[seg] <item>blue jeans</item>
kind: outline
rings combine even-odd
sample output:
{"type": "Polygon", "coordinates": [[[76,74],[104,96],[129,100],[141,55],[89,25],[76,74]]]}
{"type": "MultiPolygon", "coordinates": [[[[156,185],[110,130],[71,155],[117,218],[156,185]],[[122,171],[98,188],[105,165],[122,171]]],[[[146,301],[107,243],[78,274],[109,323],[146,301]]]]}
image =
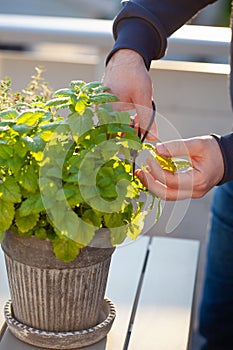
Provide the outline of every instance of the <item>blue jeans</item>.
{"type": "Polygon", "coordinates": [[[206,340],[206,344],[202,350],[233,350],[233,181],[230,182],[216,188],[213,200],[211,224],[207,255],[207,263],[202,302],[200,312],[200,332],[206,340]]]}

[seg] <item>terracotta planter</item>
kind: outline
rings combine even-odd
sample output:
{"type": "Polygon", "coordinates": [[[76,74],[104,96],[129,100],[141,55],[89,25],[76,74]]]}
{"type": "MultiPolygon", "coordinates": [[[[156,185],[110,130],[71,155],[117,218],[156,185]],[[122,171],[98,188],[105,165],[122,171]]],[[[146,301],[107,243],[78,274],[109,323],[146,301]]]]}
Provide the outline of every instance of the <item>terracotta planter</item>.
{"type": "Polygon", "coordinates": [[[28,238],[19,237],[12,232],[7,232],[2,245],[5,256],[12,302],[7,304],[6,311],[6,318],[10,329],[20,339],[36,346],[58,349],[70,349],[91,344],[101,339],[105,334],[91,340],[89,335],[86,343],[83,336],[79,344],[71,340],[70,331],[80,338],[80,331],[89,330],[99,325],[106,318],[111,317],[110,324],[113,320],[115,315],[113,305],[108,301],[104,300],[106,285],[111,258],[114,248],[96,248],[88,247],[84,248],[74,262],[66,263],[59,260],[54,256],[49,240],[40,241],[34,237],[28,238]],[[38,331],[32,336],[29,331],[27,336],[20,331],[20,324],[38,331]],[[57,337],[58,333],[63,334],[63,340],[58,343],[57,337]],[[46,335],[46,331],[48,336],[43,341],[39,333],[46,335]]]}

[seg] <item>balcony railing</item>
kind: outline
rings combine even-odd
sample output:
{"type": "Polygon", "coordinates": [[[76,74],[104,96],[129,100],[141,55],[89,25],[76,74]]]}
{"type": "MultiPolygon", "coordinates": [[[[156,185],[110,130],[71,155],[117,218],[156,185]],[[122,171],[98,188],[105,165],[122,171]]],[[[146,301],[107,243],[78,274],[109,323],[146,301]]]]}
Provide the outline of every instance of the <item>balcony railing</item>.
{"type": "MultiPolygon", "coordinates": [[[[178,129],[182,136],[190,136],[197,134],[211,132],[226,133],[231,126],[231,109],[228,91],[229,55],[231,32],[229,28],[223,28],[203,26],[185,25],[169,38],[168,48],[165,59],[153,62],[151,68],[151,75],[155,89],[155,96],[160,113],[166,116],[178,129]],[[186,122],[188,117],[190,123],[186,122]]],[[[46,78],[55,89],[74,79],[92,80],[101,79],[104,70],[105,58],[113,44],[112,29],[112,21],[92,19],[52,17],[12,15],[0,14],[0,47],[22,47],[23,51],[0,51],[0,73],[2,77],[6,75],[11,76],[16,88],[20,89],[29,79],[36,65],[43,65],[46,70],[46,78]]],[[[168,138],[172,136],[166,131],[168,138]]]]}
{"type": "MultiPolygon", "coordinates": [[[[113,42],[112,35],[112,21],[106,20],[101,20],[77,18],[47,17],[34,16],[8,15],[0,14],[0,44],[21,44],[27,46],[31,46],[43,42],[75,43],[96,46],[101,49],[109,50],[113,42]]],[[[229,28],[222,28],[190,25],[186,25],[172,35],[169,41],[168,57],[177,57],[181,59],[195,60],[198,58],[207,62],[212,62],[227,63],[229,54],[229,46],[231,34],[229,28]]]]}

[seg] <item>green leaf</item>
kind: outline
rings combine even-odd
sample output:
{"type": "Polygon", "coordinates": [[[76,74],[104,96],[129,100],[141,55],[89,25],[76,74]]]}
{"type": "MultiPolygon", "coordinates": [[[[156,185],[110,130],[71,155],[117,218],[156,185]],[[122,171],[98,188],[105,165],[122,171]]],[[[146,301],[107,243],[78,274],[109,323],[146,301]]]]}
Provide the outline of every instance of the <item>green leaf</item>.
{"type": "Polygon", "coordinates": [[[31,214],[27,216],[20,216],[18,209],[16,212],[15,219],[16,226],[18,227],[19,231],[22,231],[20,232],[25,233],[29,231],[35,227],[39,218],[39,215],[37,214],[31,214]]]}
{"type": "Polygon", "coordinates": [[[40,228],[36,228],[34,233],[37,239],[42,240],[46,239],[47,238],[47,234],[46,229],[45,229],[41,227],[40,228]]]}
{"type": "Polygon", "coordinates": [[[50,210],[51,215],[52,223],[57,232],[60,237],[65,237],[70,239],[81,245],[87,245],[92,238],[96,229],[95,227],[88,224],[83,220],[79,218],[76,214],[67,207],[66,203],[57,202],[55,206],[50,210]]]}
{"type": "Polygon", "coordinates": [[[73,207],[79,204],[84,202],[84,200],[81,195],[79,187],[76,185],[71,184],[67,183],[63,186],[62,192],[64,188],[64,193],[66,198],[70,206],[73,207]]]}
{"type": "Polygon", "coordinates": [[[117,192],[115,184],[111,184],[113,183],[110,184],[104,188],[98,188],[99,192],[101,197],[107,200],[111,201],[117,198],[118,192],[117,192]]]}
{"type": "Polygon", "coordinates": [[[28,216],[31,214],[35,214],[39,213],[44,210],[44,207],[40,194],[34,194],[28,198],[22,202],[22,203],[18,210],[18,215],[21,217],[28,216]]]}
{"type": "Polygon", "coordinates": [[[124,146],[124,147],[132,150],[136,150],[138,151],[142,149],[142,145],[139,139],[138,140],[134,140],[123,138],[119,138],[117,144],[124,146]]]}
{"type": "MultiPolygon", "coordinates": [[[[57,192],[59,189],[59,180],[57,183],[56,179],[52,179],[45,177],[41,176],[39,180],[40,193],[41,193],[42,198],[47,200],[51,198],[51,200],[54,200],[55,197],[57,192]]],[[[44,174],[45,176],[45,173],[44,174]]]]}
{"type": "Polygon", "coordinates": [[[30,151],[35,152],[43,152],[45,147],[46,143],[43,139],[38,136],[31,137],[27,136],[23,137],[22,138],[22,139],[25,144],[30,151]]]}
{"type": "Polygon", "coordinates": [[[62,177],[62,172],[61,168],[55,165],[55,166],[52,167],[51,165],[50,169],[48,166],[47,172],[47,176],[51,178],[54,178],[52,177],[59,179],[63,178],[62,177]]]}
{"type": "Polygon", "coordinates": [[[60,108],[64,106],[65,105],[69,106],[70,102],[70,97],[68,96],[63,96],[65,97],[60,97],[54,98],[48,101],[45,105],[45,107],[51,107],[49,108],[53,107],[60,108]]]}
{"type": "Polygon", "coordinates": [[[12,109],[8,109],[10,110],[6,110],[0,113],[0,119],[14,119],[16,118],[18,114],[16,110],[12,109]]]}
{"type": "Polygon", "coordinates": [[[80,89],[84,86],[85,86],[86,83],[84,81],[80,80],[73,80],[72,82],[71,80],[70,87],[71,89],[76,92],[80,91],[80,89]]]}
{"type": "Polygon", "coordinates": [[[109,161],[110,159],[116,155],[119,150],[119,146],[116,144],[114,140],[110,140],[106,142],[101,144],[101,153],[105,161],[109,161]]]}
{"type": "Polygon", "coordinates": [[[184,159],[180,159],[174,158],[173,159],[174,164],[175,162],[176,170],[185,169],[187,169],[192,168],[192,164],[188,161],[184,159]]]}
{"type": "Polygon", "coordinates": [[[122,179],[122,180],[117,183],[117,185],[118,193],[122,193],[126,198],[137,198],[138,196],[138,191],[136,187],[130,181],[122,179]]]}
{"type": "Polygon", "coordinates": [[[0,116],[0,128],[4,127],[8,127],[9,128],[11,126],[15,125],[15,121],[10,119],[3,119],[2,121],[0,116]]]}
{"type": "Polygon", "coordinates": [[[96,104],[101,104],[109,102],[115,102],[120,100],[114,95],[107,92],[103,92],[101,93],[100,93],[93,95],[90,96],[90,102],[96,104]]]}
{"type": "MultiPolygon", "coordinates": [[[[131,121],[131,118],[129,113],[124,111],[120,112],[118,112],[114,111],[114,116],[117,123],[120,123],[126,126],[126,125],[130,126],[129,125],[131,121]]],[[[136,131],[135,129],[131,128],[132,129],[136,131]]]]}
{"type": "Polygon", "coordinates": [[[102,220],[102,213],[98,212],[97,211],[92,209],[87,209],[82,216],[83,220],[92,225],[98,228],[100,227],[102,220]]]}
{"type": "Polygon", "coordinates": [[[67,120],[67,124],[69,125],[72,132],[72,136],[73,136],[75,140],[81,136],[85,134],[85,133],[93,128],[93,113],[88,110],[87,109],[83,115],[81,115],[76,112],[71,114],[67,120]]]}
{"type": "Polygon", "coordinates": [[[14,153],[14,157],[17,156],[18,156],[22,159],[26,154],[28,150],[24,143],[20,140],[19,141],[15,143],[13,147],[14,153]]]}
{"type": "Polygon", "coordinates": [[[65,189],[61,188],[60,191],[59,189],[56,195],[56,200],[59,201],[66,200],[73,195],[73,191],[71,189],[67,188],[65,189]]]}
{"type": "Polygon", "coordinates": [[[21,135],[27,133],[30,129],[29,125],[25,124],[14,124],[13,126],[12,124],[12,129],[17,132],[17,133],[21,135]]]}
{"type": "Polygon", "coordinates": [[[34,167],[31,165],[26,165],[21,171],[19,175],[19,184],[25,189],[29,192],[35,193],[38,187],[38,176],[36,172],[34,167]]]}
{"type": "Polygon", "coordinates": [[[96,229],[99,228],[92,225],[90,225],[83,220],[81,219],[79,219],[79,225],[77,237],[76,236],[75,241],[84,245],[89,245],[87,244],[91,241],[95,234],[96,229]]]}
{"type": "Polygon", "coordinates": [[[4,232],[8,229],[9,229],[12,223],[12,221],[14,217],[15,212],[14,205],[12,202],[8,202],[1,199],[0,200],[0,232],[4,232]]]}
{"type": "Polygon", "coordinates": [[[95,92],[97,88],[101,88],[102,91],[104,87],[103,84],[99,81],[93,81],[91,82],[90,82],[84,85],[81,89],[82,91],[86,91],[90,90],[88,91],[95,90],[95,92]]]}
{"type": "Polygon", "coordinates": [[[23,157],[23,155],[20,156],[20,155],[15,154],[14,157],[8,159],[7,163],[9,167],[13,172],[15,175],[16,177],[18,173],[21,169],[25,163],[25,159],[21,157],[23,157]]]}
{"type": "Polygon", "coordinates": [[[79,253],[80,249],[80,245],[73,241],[65,238],[56,237],[52,242],[53,248],[55,255],[58,259],[62,260],[65,262],[70,262],[74,260],[76,260],[75,259],[79,253]]]}
{"type": "Polygon", "coordinates": [[[61,120],[60,121],[56,121],[50,122],[43,124],[40,125],[40,129],[43,131],[49,131],[47,130],[51,131],[55,130],[57,128],[61,128],[59,127],[65,123],[61,120]]]}
{"type": "Polygon", "coordinates": [[[127,230],[128,230],[127,226],[119,226],[121,227],[110,228],[111,240],[113,246],[118,245],[122,243],[126,238],[127,234],[127,230]]]}
{"type": "Polygon", "coordinates": [[[63,88],[61,89],[60,89],[54,92],[53,95],[53,96],[64,97],[70,97],[68,96],[72,95],[72,91],[68,88],[63,88]]]}
{"type": "Polygon", "coordinates": [[[107,131],[110,134],[115,134],[123,131],[122,126],[118,124],[112,123],[110,124],[108,124],[107,131]]]}
{"type": "Polygon", "coordinates": [[[155,225],[157,223],[161,215],[162,211],[162,209],[161,198],[155,197],[156,198],[158,202],[157,211],[154,222],[155,225]]]}
{"type": "Polygon", "coordinates": [[[118,227],[123,228],[121,227],[126,225],[125,224],[122,219],[122,213],[120,212],[116,213],[108,213],[104,214],[104,222],[106,227],[109,228],[116,228],[118,227]]]}
{"type": "Polygon", "coordinates": [[[21,194],[20,189],[17,183],[13,177],[8,177],[1,183],[0,184],[0,199],[2,199],[9,202],[15,203],[19,203],[21,200],[21,194]]]}
{"type": "Polygon", "coordinates": [[[106,125],[104,124],[108,125],[108,123],[113,122],[114,122],[114,118],[113,117],[109,111],[101,105],[96,111],[96,113],[98,117],[100,125],[106,125]]]}
{"type": "Polygon", "coordinates": [[[3,160],[7,160],[11,157],[13,157],[13,150],[12,146],[8,145],[5,140],[1,142],[0,140],[0,158],[5,159],[3,160]]]}

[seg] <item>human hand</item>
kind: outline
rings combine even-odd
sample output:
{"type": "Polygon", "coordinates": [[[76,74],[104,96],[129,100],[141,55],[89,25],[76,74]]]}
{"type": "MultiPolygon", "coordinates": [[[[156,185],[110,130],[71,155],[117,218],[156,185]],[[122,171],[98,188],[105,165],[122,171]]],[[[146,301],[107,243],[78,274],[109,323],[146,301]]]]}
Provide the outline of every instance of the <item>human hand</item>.
{"type": "MultiPolygon", "coordinates": [[[[108,63],[104,73],[103,80],[104,85],[108,87],[114,95],[118,97],[121,102],[125,102],[120,107],[124,106],[123,110],[132,110],[132,104],[133,104],[137,114],[134,121],[135,129],[140,123],[140,128],[142,133],[146,131],[152,115],[152,96],[153,88],[151,79],[145,65],[143,58],[135,51],[127,49],[122,49],[116,52],[115,52],[108,63]]],[[[146,138],[152,141],[157,139],[157,130],[156,123],[154,122],[146,138]]],[[[117,109],[117,104],[113,107],[117,109]]]]}
{"type": "Polygon", "coordinates": [[[151,191],[163,199],[170,200],[174,200],[190,198],[199,198],[203,196],[212,188],[220,182],[224,173],[224,164],[222,154],[219,146],[216,140],[211,136],[203,136],[187,139],[164,142],[156,146],[156,153],[162,156],[171,157],[177,157],[188,156],[193,168],[191,168],[180,172],[172,173],[161,168],[158,162],[154,159],[149,159],[147,162],[148,166],[146,170],[137,170],[136,174],[142,183],[151,191]]]}

